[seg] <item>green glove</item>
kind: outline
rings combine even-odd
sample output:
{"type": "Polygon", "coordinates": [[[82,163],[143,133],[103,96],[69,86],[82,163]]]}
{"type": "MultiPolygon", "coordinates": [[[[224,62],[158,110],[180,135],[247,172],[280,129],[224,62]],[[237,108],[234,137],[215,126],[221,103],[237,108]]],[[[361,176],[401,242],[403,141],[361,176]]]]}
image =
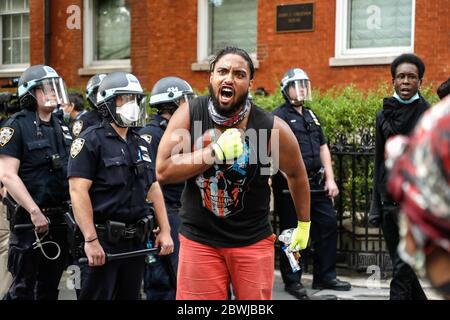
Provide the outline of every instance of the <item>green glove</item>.
{"type": "Polygon", "coordinates": [[[241,134],[239,130],[235,128],[231,128],[226,130],[221,134],[216,143],[213,144],[212,147],[214,151],[217,158],[222,161],[235,159],[240,157],[243,153],[244,148],[242,139],[241,134]]]}
{"type": "Polygon", "coordinates": [[[296,229],[294,231],[292,235],[291,242],[289,249],[289,250],[293,252],[305,249],[307,247],[309,236],[310,226],[311,222],[309,220],[308,222],[298,221],[298,225],[296,229]]]}

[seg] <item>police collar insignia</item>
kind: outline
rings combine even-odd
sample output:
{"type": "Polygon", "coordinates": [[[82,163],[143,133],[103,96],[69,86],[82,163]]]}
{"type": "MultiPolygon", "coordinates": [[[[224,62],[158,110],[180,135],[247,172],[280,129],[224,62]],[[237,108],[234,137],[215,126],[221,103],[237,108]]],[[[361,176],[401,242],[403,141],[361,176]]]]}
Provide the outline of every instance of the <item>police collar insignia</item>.
{"type": "Polygon", "coordinates": [[[152,136],[149,134],[142,134],[141,137],[142,138],[147,142],[150,144],[152,140],[152,136]]]}
{"type": "Polygon", "coordinates": [[[2,147],[6,145],[10,140],[14,134],[14,129],[9,127],[4,127],[0,129],[0,147],[2,147]]]}
{"type": "Polygon", "coordinates": [[[72,128],[72,132],[75,137],[78,137],[81,132],[83,128],[83,122],[82,120],[79,120],[75,121],[72,128]]]}
{"type": "Polygon", "coordinates": [[[79,154],[83,147],[85,142],[85,139],[81,138],[76,138],[78,139],[74,140],[71,146],[70,154],[72,158],[74,158],[79,154]]]}
{"type": "Polygon", "coordinates": [[[251,102],[247,99],[244,107],[238,114],[230,118],[220,115],[216,110],[211,99],[209,99],[208,106],[208,111],[214,123],[221,126],[230,127],[230,128],[241,122],[245,117],[249,111],[250,109],[251,102]]]}

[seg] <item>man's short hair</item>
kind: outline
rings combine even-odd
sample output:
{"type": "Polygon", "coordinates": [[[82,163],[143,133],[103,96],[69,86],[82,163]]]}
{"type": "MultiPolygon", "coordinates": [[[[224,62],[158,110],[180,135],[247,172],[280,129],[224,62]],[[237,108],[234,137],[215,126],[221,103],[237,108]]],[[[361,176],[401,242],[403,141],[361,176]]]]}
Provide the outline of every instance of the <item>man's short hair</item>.
{"type": "Polygon", "coordinates": [[[210,72],[213,72],[215,65],[220,59],[222,57],[228,54],[234,54],[239,55],[244,59],[247,61],[248,66],[250,70],[250,80],[253,79],[254,73],[254,67],[253,62],[251,58],[247,52],[243,49],[229,46],[219,50],[213,58],[210,63],[210,72]]]}
{"type": "Polygon", "coordinates": [[[74,104],[74,109],[77,111],[83,111],[84,109],[84,101],[82,93],[74,92],[73,93],[69,93],[68,96],[69,102],[74,104]]]}
{"type": "Polygon", "coordinates": [[[445,97],[450,94],[450,77],[440,85],[437,89],[437,94],[441,100],[445,97]]]}
{"type": "Polygon", "coordinates": [[[393,79],[395,78],[396,74],[396,70],[399,65],[403,63],[408,63],[415,64],[418,69],[419,80],[420,79],[422,79],[424,75],[425,71],[425,65],[421,58],[413,54],[403,54],[399,56],[392,62],[391,67],[391,74],[393,79]]]}

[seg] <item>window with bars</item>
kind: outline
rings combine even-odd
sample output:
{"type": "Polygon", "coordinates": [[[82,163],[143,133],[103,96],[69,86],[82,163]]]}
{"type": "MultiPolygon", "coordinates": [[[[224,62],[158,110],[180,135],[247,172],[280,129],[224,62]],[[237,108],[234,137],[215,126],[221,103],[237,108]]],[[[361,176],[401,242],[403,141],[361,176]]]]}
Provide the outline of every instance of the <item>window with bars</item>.
{"type": "Polygon", "coordinates": [[[1,41],[0,60],[2,65],[19,65],[29,63],[30,58],[29,47],[29,0],[0,0],[0,33],[1,41]]]}

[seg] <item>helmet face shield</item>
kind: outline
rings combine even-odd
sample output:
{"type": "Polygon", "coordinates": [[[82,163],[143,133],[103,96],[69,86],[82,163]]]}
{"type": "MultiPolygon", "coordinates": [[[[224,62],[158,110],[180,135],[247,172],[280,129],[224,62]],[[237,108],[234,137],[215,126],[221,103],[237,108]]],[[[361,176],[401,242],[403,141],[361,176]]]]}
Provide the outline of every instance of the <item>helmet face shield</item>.
{"type": "Polygon", "coordinates": [[[146,111],[145,104],[141,103],[141,96],[134,94],[124,94],[116,97],[116,111],[115,120],[117,124],[122,127],[137,127],[144,126],[145,124],[146,111]]]}
{"type": "Polygon", "coordinates": [[[67,92],[63,80],[60,78],[50,78],[41,80],[35,88],[34,94],[39,106],[50,107],[56,107],[59,105],[67,105],[69,102],[67,92]]]}
{"type": "Polygon", "coordinates": [[[303,103],[305,101],[311,101],[312,99],[310,80],[303,79],[301,80],[295,80],[293,81],[288,83],[284,90],[287,97],[289,97],[290,102],[295,105],[299,105],[303,103]]]}

